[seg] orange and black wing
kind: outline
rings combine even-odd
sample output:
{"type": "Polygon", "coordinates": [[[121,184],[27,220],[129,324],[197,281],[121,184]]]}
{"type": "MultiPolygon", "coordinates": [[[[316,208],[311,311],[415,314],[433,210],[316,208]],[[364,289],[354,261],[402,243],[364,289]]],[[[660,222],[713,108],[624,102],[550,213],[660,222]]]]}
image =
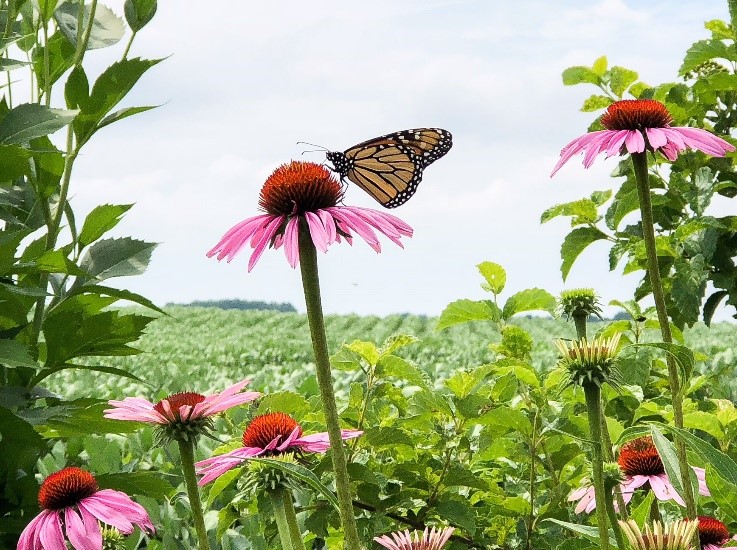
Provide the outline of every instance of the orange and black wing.
{"type": "Polygon", "coordinates": [[[447,153],[452,145],[452,135],[445,130],[434,128],[423,128],[396,132],[357,144],[343,152],[328,152],[327,159],[333,163],[335,171],[360,187],[386,208],[395,208],[411,198],[421,180],[424,168],[447,153]]]}

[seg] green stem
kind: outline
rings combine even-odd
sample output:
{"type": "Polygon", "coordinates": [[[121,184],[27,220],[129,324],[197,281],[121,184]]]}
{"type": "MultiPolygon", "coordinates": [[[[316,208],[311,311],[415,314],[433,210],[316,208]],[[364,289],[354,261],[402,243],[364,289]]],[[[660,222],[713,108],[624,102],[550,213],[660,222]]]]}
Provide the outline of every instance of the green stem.
{"type": "MultiPolygon", "coordinates": [[[[600,387],[592,383],[583,385],[587,409],[590,433],[592,442],[592,453],[591,460],[595,494],[597,519],[601,550],[610,550],[607,515],[607,507],[604,503],[608,501],[604,485],[603,472],[603,462],[601,432],[601,392],[600,387]]],[[[625,548],[623,544],[620,548],[625,548]]]]}
{"type": "Polygon", "coordinates": [[[126,60],[133,42],[136,36],[137,32],[135,31],[133,32],[132,32],[131,36],[127,44],[122,57],[123,60],[126,60]]]}
{"type": "MultiPolygon", "coordinates": [[[[632,158],[638,192],[642,221],[643,238],[647,255],[647,271],[650,281],[663,342],[672,343],[672,338],[662,282],[659,270],[648,174],[647,158],[646,153],[632,153],[632,158]]],[[[676,437],[675,442],[681,480],[684,491],[684,499],[687,509],[687,514],[690,519],[696,519],[696,509],[694,496],[690,480],[690,468],[687,461],[685,443],[680,437],[676,437]]],[[[684,429],[682,395],[678,370],[675,360],[668,354],[666,358],[673,410],[675,427],[684,429]]]]}
{"type": "Polygon", "coordinates": [[[210,550],[207,534],[195,471],[194,460],[194,442],[191,440],[177,439],[180,453],[182,466],[182,471],[188,495],[194,523],[199,543],[199,550],[210,550]]]}
{"type": "MultiPolygon", "coordinates": [[[[735,32],[733,39],[737,40],[737,0],[728,0],[728,7],[730,16],[730,20],[733,34],[735,32]]],[[[734,47],[737,47],[737,43],[736,43],[734,47]]]]}
{"type": "Polygon", "coordinates": [[[574,315],[573,318],[576,330],[578,340],[583,340],[587,338],[587,322],[586,315],[574,315]]]}
{"type": "Polygon", "coordinates": [[[295,550],[292,541],[292,537],[286,510],[284,506],[284,500],[282,497],[282,490],[278,490],[274,491],[270,491],[271,501],[273,511],[276,522],[282,550],[295,550]]]}
{"type": "Polygon", "coordinates": [[[307,314],[315,357],[316,371],[332,454],[332,460],[341,519],[345,536],[344,545],[347,550],[357,550],[361,548],[354,514],[347,470],[346,459],[333,387],[320,293],[316,250],[310,236],[306,221],[301,218],[299,229],[299,244],[300,266],[305,297],[307,314]]]}
{"type": "Polygon", "coordinates": [[[290,491],[283,488],[280,491],[285,515],[289,529],[291,540],[294,550],[306,550],[300,528],[298,523],[293,501],[293,497],[290,491]]]}

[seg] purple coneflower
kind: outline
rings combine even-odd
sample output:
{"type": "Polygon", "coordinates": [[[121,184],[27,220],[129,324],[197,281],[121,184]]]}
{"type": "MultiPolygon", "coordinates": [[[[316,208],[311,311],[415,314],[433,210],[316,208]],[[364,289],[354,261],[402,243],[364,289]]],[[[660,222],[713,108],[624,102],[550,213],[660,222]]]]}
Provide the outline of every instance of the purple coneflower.
{"type": "Polygon", "coordinates": [[[42,510],[26,527],[20,537],[17,550],[38,550],[42,548],[63,550],[67,548],[67,540],[76,550],[101,550],[103,545],[100,523],[112,526],[124,534],[132,533],[136,525],[148,534],[156,531],[145,509],[124,493],[109,489],[100,490],[94,476],[90,473],[77,467],[67,467],[48,476],[41,485],[38,497],[39,504],[42,510]]]}
{"type": "MultiPolygon", "coordinates": [[[[648,484],[658,500],[672,500],[682,506],[686,506],[683,499],[675,490],[666,473],[664,466],[651,437],[647,436],[634,439],[622,446],[619,454],[618,463],[626,479],[620,486],[624,503],[629,503],[636,489],[648,484]]],[[[596,504],[593,486],[579,488],[569,496],[569,501],[579,501],[574,512],[579,513],[584,511],[589,513],[596,508],[596,504]]],[[[705,469],[692,466],[698,480],[699,486],[699,493],[706,496],[710,495],[705,479],[705,469]]]]}
{"type": "Polygon", "coordinates": [[[381,247],[376,230],[401,247],[401,236],[411,237],[413,232],[411,227],[395,216],[372,209],[338,205],[343,197],[343,190],[339,182],[326,167],[314,163],[293,161],[276,169],[266,181],[260,193],[259,206],[267,213],[246,219],[233,226],[207,254],[208,257],[216,256],[218,260],[225,258],[229,261],[248,243],[253,250],[247,267],[250,272],[266,248],[271,247],[277,249],[284,245],[286,257],[291,267],[296,267],[299,261],[298,232],[308,230],[316,249],[326,253],[329,246],[344,239],[351,245],[353,232],[363,238],[376,252],[380,252],[381,247]]]}
{"type": "Polygon", "coordinates": [[[730,537],[729,531],[724,523],[714,518],[707,516],[698,516],[698,526],[699,538],[702,550],[737,550],[737,546],[722,546],[730,540],[737,540],[737,535],[730,537]]]}
{"type": "MultiPolygon", "coordinates": [[[[243,447],[196,463],[197,473],[203,476],[199,482],[200,486],[208,483],[249,458],[261,456],[268,456],[285,453],[302,451],[316,453],[324,453],[330,448],[330,444],[327,432],[323,432],[304,436],[301,427],[290,415],[279,412],[274,412],[255,417],[246,428],[242,436],[243,447]]],[[[363,434],[361,430],[346,429],[341,431],[342,440],[353,439],[363,434]]]]}
{"type": "Polygon", "coordinates": [[[441,550],[449,539],[455,529],[451,527],[436,530],[434,526],[431,531],[426,527],[424,532],[414,531],[411,535],[408,530],[393,533],[374,538],[375,541],[388,550],[441,550]]]}
{"type": "Polygon", "coordinates": [[[716,157],[722,157],[727,153],[735,150],[734,146],[704,129],[689,127],[671,127],[672,117],[662,102],[650,99],[619,100],[609,106],[599,121],[607,129],[588,133],[575,139],[562,149],[560,159],[551,173],[551,177],[569,160],[578,153],[584,152],[584,165],[587,169],[593,164],[595,157],[601,153],[606,153],[606,157],[627,153],[641,153],[645,151],[659,151],[670,161],[675,160],[680,152],[689,149],[698,150],[716,157]]]}
{"type": "Polygon", "coordinates": [[[104,411],[104,416],[111,419],[144,422],[154,424],[166,429],[175,431],[175,436],[179,436],[181,431],[197,435],[208,428],[208,424],[210,417],[231,408],[257,399],[261,394],[257,392],[245,392],[241,391],[251,380],[244,380],[230,386],[220,393],[206,396],[193,392],[183,392],[172,394],[155,404],[143,398],[133,397],[127,397],[121,401],[112,400],[108,403],[114,407],[104,411]]]}

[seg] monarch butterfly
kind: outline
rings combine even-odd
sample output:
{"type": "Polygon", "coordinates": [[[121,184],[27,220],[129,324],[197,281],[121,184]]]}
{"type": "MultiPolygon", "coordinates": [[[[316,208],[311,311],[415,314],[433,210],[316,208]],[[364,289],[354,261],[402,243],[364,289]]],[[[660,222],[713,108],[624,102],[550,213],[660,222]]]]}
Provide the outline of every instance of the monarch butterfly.
{"type": "Polygon", "coordinates": [[[452,145],[452,134],[441,128],[420,128],[400,131],[371,139],[353,146],[342,152],[327,152],[327,160],[332,162],[335,171],[344,179],[350,180],[361,188],[386,208],[394,208],[401,205],[411,198],[421,180],[424,168],[447,153],[452,145]]]}

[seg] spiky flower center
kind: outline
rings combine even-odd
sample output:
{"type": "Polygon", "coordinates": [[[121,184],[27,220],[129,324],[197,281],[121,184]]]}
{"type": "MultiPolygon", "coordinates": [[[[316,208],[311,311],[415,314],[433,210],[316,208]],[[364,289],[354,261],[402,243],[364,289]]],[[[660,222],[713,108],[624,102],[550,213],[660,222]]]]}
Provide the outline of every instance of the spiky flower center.
{"type": "Polygon", "coordinates": [[[618,522],[623,532],[628,539],[633,550],[692,550],[691,541],[696,530],[696,523],[689,520],[681,520],[663,524],[657,521],[650,524],[646,523],[642,531],[634,520],[618,522]]]}
{"type": "Polygon", "coordinates": [[[59,510],[73,505],[97,492],[99,488],[97,482],[92,474],[77,467],[67,467],[48,476],[43,482],[40,488],[38,498],[39,505],[45,510],[59,510]]]}
{"type": "Polygon", "coordinates": [[[591,315],[601,316],[601,308],[596,294],[594,290],[590,288],[582,288],[580,289],[573,289],[561,292],[560,299],[560,309],[564,315],[571,318],[580,317],[586,318],[591,315]]]}
{"type": "Polygon", "coordinates": [[[672,117],[666,108],[661,102],[651,99],[620,100],[609,106],[600,119],[602,125],[609,130],[643,130],[647,128],[660,128],[669,127],[672,122],[672,117]]]}
{"type": "Polygon", "coordinates": [[[343,197],[343,190],[339,182],[327,168],[321,165],[309,162],[292,161],[291,163],[280,166],[267,179],[260,193],[259,202],[260,207],[268,213],[274,215],[287,215],[302,214],[306,212],[313,212],[320,209],[336,206],[343,197]]]}
{"type": "Polygon", "coordinates": [[[171,395],[154,405],[154,410],[163,415],[168,416],[164,408],[164,402],[167,402],[176,418],[182,420],[180,413],[180,407],[185,406],[193,407],[204,400],[206,396],[193,392],[180,392],[171,395]]]}
{"type": "Polygon", "coordinates": [[[726,543],[729,539],[729,532],[725,524],[714,518],[706,516],[698,516],[698,524],[699,538],[702,546],[709,544],[720,546],[726,543]]]}
{"type": "Polygon", "coordinates": [[[277,438],[277,446],[284,442],[292,433],[296,428],[297,432],[297,437],[301,437],[302,430],[298,423],[290,416],[284,413],[278,412],[273,413],[269,413],[255,417],[249,424],[244,432],[242,441],[245,447],[253,447],[263,449],[277,438]]]}
{"type": "Polygon", "coordinates": [[[629,476],[640,475],[659,475],[665,472],[664,466],[651,437],[647,436],[634,439],[622,446],[619,454],[618,463],[621,469],[629,476]]]}
{"type": "Polygon", "coordinates": [[[559,363],[566,371],[566,383],[578,385],[593,384],[600,386],[606,382],[616,386],[620,382],[619,375],[615,366],[615,360],[620,338],[620,333],[608,338],[595,338],[591,340],[583,339],[570,342],[559,340],[555,342],[561,355],[559,363]]]}

